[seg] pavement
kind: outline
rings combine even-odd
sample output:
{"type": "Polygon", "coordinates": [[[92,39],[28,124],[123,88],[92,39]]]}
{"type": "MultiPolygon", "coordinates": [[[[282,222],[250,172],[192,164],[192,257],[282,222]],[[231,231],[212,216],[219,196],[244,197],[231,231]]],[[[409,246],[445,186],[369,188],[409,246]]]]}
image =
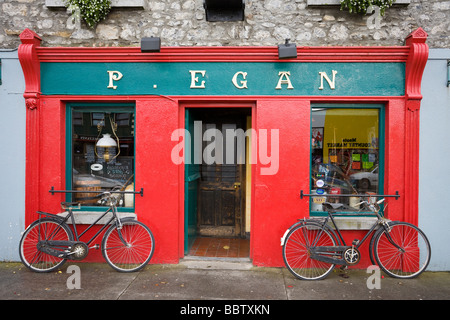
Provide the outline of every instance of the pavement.
{"type": "Polygon", "coordinates": [[[335,270],[326,279],[318,281],[306,281],[297,279],[285,268],[254,267],[249,261],[184,259],[177,265],[149,265],[139,272],[129,273],[122,273],[115,271],[105,263],[83,263],[68,261],[60,270],[48,273],[35,273],[29,270],[20,263],[6,262],[0,263],[0,300],[152,300],[160,302],[166,307],[165,301],[179,301],[170,311],[179,314],[201,312],[194,306],[210,305],[206,301],[222,301],[220,306],[215,306],[223,314],[253,312],[262,312],[267,311],[262,306],[280,301],[319,300],[450,300],[450,272],[425,272],[415,279],[404,280],[392,278],[383,274],[369,273],[365,270],[350,269],[345,271],[335,270]]]}

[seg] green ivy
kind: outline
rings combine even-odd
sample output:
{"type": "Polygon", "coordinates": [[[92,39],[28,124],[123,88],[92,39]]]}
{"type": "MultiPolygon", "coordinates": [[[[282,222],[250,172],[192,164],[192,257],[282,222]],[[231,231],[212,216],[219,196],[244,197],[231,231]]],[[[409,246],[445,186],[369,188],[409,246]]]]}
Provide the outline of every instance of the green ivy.
{"type": "Polygon", "coordinates": [[[384,15],[386,9],[390,7],[396,1],[394,0],[341,0],[341,10],[347,10],[351,13],[367,14],[367,9],[371,6],[378,6],[380,9],[380,15],[384,15]]]}
{"type": "Polygon", "coordinates": [[[81,17],[83,18],[90,28],[95,28],[96,24],[105,19],[110,11],[111,7],[111,0],[67,0],[68,6],[74,6],[79,8],[81,17]]]}

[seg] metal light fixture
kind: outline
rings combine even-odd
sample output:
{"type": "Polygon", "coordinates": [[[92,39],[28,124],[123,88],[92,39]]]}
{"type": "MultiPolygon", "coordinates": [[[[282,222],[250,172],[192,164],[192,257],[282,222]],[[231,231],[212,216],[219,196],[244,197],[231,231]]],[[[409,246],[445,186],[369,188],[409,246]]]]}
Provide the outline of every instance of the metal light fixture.
{"type": "Polygon", "coordinates": [[[281,59],[297,58],[297,48],[295,43],[289,43],[289,40],[291,39],[286,39],[285,42],[285,44],[282,44],[278,45],[278,58],[281,59]]]}
{"type": "Polygon", "coordinates": [[[146,37],[141,39],[141,52],[145,53],[146,52],[160,52],[161,44],[161,39],[158,37],[146,37]]]}
{"type": "MultiPolygon", "coordinates": [[[[106,162],[109,162],[111,157],[111,152],[110,152],[112,148],[116,148],[118,144],[115,140],[111,138],[111,135],[106,133],[107,134],[103,134],[103,136],[101,139],[100,138],[96,144],[96,148],[102,148],[103,150],[103,154],[102,156],[106,162]]],[[[116,157],[115,155],[114,158],[116,157]]]]}
{"type": "Polygon", "coordinates": [[[95,153],[98,158],[103,158],[107,162],[111,161],[118,157],[120,153],[120,144],[119,139],[116,134],[117,125],[112,119],[110,115],[109,116],[112,132],[115,138],[115,140],[110,136],[112,135],[108,133],[104,133],[102,138],[98,139],[101,133],[104,126],[104,121],[101,121],[97,124],[98,132],[97,140],[95,146],[95,153]],[[112,151],[117,147],[118,149],[117,153],[114,156],[112,151]],[[97,151],[100,148],[103,152],[99,155],[97,151]]]}
{"type": "Polygon", "coordinates": [[[204,0],[203,4],[206,14],[206,21],[214,22],[215,21],[243,21],[244,19],[245,0],[204,0]]]}

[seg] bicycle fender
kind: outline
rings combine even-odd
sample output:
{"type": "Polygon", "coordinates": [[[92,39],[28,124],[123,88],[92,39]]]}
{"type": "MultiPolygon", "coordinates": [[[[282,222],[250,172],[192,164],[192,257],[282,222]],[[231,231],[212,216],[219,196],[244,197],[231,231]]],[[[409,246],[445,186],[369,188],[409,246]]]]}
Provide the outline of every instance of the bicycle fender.
{"type": "Polygon", "coordinates": [[[137,219],[133,217],[125,217],[123,218],[118,219],[120,220],[120,222],[134,221],[137,221],[137,219]]]}
{"type": "Polygon", "coordinates": [[[280,243],[281,241],[280,246],[284,246],[286,238],[290,231],[298,225],[304,223],[304,220],[299,220],[299,221],[290,226],[285,232],[283,236],[281,237],[280,241],[280,243]]]}
{"type": "Polygon", "coordinates": [[[288,228],[285,232],[283,236],[282,236],[280,240],[281,242],[280,246],[284,246],[285,240],[288,233],[290,232],[291,228],[288,228]]]}

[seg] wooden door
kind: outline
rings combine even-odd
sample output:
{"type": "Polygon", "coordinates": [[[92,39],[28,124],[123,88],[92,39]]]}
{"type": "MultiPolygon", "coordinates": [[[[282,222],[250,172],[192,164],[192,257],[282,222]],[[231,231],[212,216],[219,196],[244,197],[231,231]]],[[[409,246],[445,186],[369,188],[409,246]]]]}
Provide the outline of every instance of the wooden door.
{"type": "MultiPolygon", "coordinates": [[[[185,192],[185,204],[184,211],[185,209],[184,242],[184,248],[185,254],[188,254],[191,247],[197,235],[198,196],[198,184],[200,176],[199,169],[199,163],[194,162],[194,151],[195,153],[194,145],[185,141],[185,148],[186,152],[184,188],[185,192]]],[[[195,118],[190,109],[186,109],[185,114],[185,119],[186,129],[194,135],[194,124],[195,118]]]]}
{"type": "Polygon", "coordinates": [[[245,236],[243,205],[244,203],[245,179],[245,138],[243,146],[232,133],[239,129],[245,130],[245,118],[241,116],[216,116],[202,119],[203,144],[202,149],[202,163],[200,167],[201,178],[199,185],[198,214],[198,231],[200,235],[208,236],[241,237],[245,236]]]}

